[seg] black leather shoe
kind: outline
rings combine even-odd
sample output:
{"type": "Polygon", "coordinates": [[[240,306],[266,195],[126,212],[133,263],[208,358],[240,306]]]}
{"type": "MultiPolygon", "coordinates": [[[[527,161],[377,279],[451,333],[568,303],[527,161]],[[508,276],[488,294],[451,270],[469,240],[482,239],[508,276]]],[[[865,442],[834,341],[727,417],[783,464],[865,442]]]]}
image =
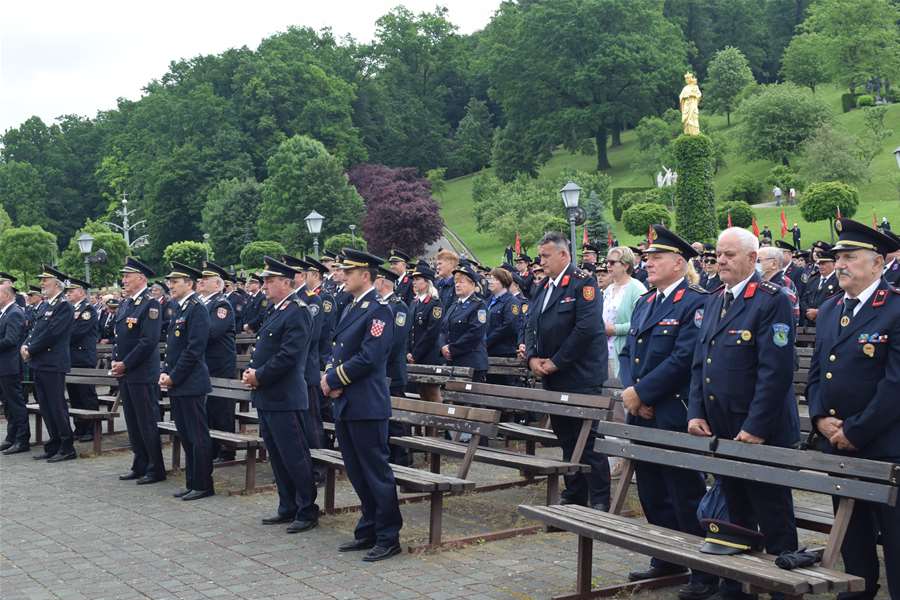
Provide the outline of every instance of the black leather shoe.
{"type": "Polygon", "coordinates": [[[687,573],[687,569],[678,566],[668,567],[655,567],[651,566],[649,569],[642,571],[632,571],[628,573],[628,581],[637,581],[656,578],[683,573],[687,573]]]}
{"type": "Polygon", "coordinates": [[[44,452],[38,455],[34,455],[31,457],[35,460],[46,460],[52,457],[53,455],[44,452]]]}
{"type": "Polygon", "coordinates": [[[695,582],[681,588],[678,592],[678,596],[679,600],[704,600],[718,593],[718,586],[708,585],[695,582]]]}
{"type": "Polygon", "coordinates": [[[560,500],[559,504],[564,505],[582,505],[582,506],[586,503],[577,501],[571,498],[566,497],[562,497],[560,500]]]}
{"type": "Polygon", "coordinates": [[[10,455],[18,453],[27,452],[30,450],[30,446],[25,444],[18,443],[14,443],[3,450],[2,454],[6,455],[10,455]]]}
{"type": "Polygon", "coordinates": [[[80,442],[92,442],[94,438],[93,434],[84,434],[80,436],[79,435],[78,440],[80,442]]]}
{"type": "Polygon", "coordinates": [[[164,480],[164,478],[159,478],[149,475],[145,475],[137,479],[136,484],[139,485],[144,485],[156,483],[164,480]]]}
{"type": "Polygon", "coordinates": [[[208,490],[192,490],[186,494],[181,497],[181,500],[186,501],[191,501],[212,496],[215,494],[213,488],[208,490]]]}
{"type": "Polygon", "coordinates": [[[8,441],[3,441],[5,442],[0,443],[0,452],[4,451],[14,445],[13,443],[8,441]]]}
{"type": "Polygon", "coordinates": [[[172,494],[174,498],[181,498],[191,492],[191,490],[189,489],[182,489],[172,494]]]}
{"type": "Polygon", "coordinates": [[[269,525],[287,523],[294,521],[293,515],[285,515],[277,514],[272,516],[262,518],[261,522],[265,525],[269,525]]]}
{"type": "Polygon", "coordinates": [[[72,451],[73,452],[62,454],[64,453],[59,453],[48,459],[47,460],[48,463],[55,463],[64,461],[73,460],[77,458],[76,452],[72,451]]]}
{"type": "Polygon", "coordinates": [[[361,559],[366,562],[375,562],[387,559],[402,552],[402,550],[399,544],[397,544],[387,547],[375,546],[361,559]]]}
{"type": "Polygon", "coordinates": [[[318,524],[318,520],[295,520],[286,528],[286,532],[290,534],[302,532],[315,528],[318,524]]]}
{"type": "Polygon", "coordinates": [[[130,480],[138,479],[141,477],[139,474],[132,471],[128,471],[130,472],[118,476],[118,479],[123,481],[130,480]]]}
{"type": "Polygon", "coordinates": [[[604,503],[596,503],[598,504],[594,504],[590,507],[594,510],[604,512],[609,512],[609,505],[604,503]]]}
{"type": "Polygon", "coordinates": [[[371,549],[375,547],[375,540],[373,539],[368,540],[364,539],[354,539],[353,541],[342,544],[338,547],[338,552],[351,552],[371,549]]]}

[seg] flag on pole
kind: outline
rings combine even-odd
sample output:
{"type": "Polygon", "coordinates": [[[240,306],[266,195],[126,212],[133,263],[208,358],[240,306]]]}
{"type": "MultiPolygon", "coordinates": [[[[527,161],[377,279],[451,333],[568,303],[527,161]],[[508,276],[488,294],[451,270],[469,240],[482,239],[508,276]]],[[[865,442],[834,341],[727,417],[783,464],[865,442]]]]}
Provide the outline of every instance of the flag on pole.
{"type": "Polygon", "coordinates": [[[755,215],[752,219],[752,230],[754,234],[758,239],[760,235],[760,231],[755,215]]]}
{"type": "Polygon", "coordinates": [[[514,246],[514,249],[517,256],[521,254],[521,242],[519,234],[517,230],[516,234],[514,246]]]}
{"type": "Polygon", "coordinates": [[[732,221],[731,213],[732,212],[728,211],[727,216],[727,227],[730,228],[733,226],[732,221]]]}
{"type": "Polygon", "coordinates": [[[582,246],[587,245],[589,242],[588,234],[586,228],[586,224],[583,229],[582,246]]]}
{"type": "Polygon", "coordinates": [[[873,209],[872,220],[872,227],[873,229],[877,229],[878,227],[877,223],[876,214],[874,210],[873,209]]]}
{"type": "Polygon", "coordinates": [[[781,223],[781,238],[783,239],[785,235],[789,230],[788,226],[785,212],[783,208],[782,209],[780,217],[781,223]]]}
{"type": "Polygon", "coordinates": [[[648,225],[647,242],[648,245],[652,244],[654,237],[654,231],[652,225],[648,225]]]}
{"type": "MultiPolygon", "coordinates": [[[[613,243],[614,241],[613,237],[612,230],[609,226],[608,228],[607,241],[607,247],[608,249],[613,247],[613,243]]],[[[874,218],[874,213],[873,215],[873,220],[874,218]]]]}

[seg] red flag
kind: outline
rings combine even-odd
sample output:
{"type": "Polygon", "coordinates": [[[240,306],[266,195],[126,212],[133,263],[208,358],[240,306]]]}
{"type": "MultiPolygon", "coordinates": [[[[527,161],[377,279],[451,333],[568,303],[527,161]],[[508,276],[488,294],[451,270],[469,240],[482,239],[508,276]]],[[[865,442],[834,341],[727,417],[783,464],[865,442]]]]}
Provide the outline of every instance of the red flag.
{"type": "Polygon", "coordinates": [[[589,242],[588,234],[586,229],[586,225],[585,224],[583,231],[582,246],[587,245],[589,242]]]}
{"type": "Polygon", "coordinates": [[[839,205],[837,206],[836,207],[836,217],[838,220],[842,218],[839,205]]]}
{"type": "MultiPolygon", "coordinates": [[[[608,228],[607,243],[607,247],[612,249],[613,245],[613,236],[611,228],[608,228]]],[[[873,214],[873,220],[874,218],[874,212],[873,214]]]]}
{"type": "Polygon", "coordinates": [[[648,225],[647,243],[648,245],[652,244],[653,240],[654,231],[652,225],[648,225]]]}
{"type": "Polygon", "coordinates": [[[781,223],[781,238],[783,239],[785,235],[789,230],[787,222],[786,215],[784,209],[782,209],[780,217],[781,223]]]}
{"type": "Polygon", "coordinates": [[[515,242],[514,245],[514,249],[517,256],[521,254],[521,242],[520,237],[518,232],[516,232],[515,242]]]}
{"type": "Polygon", "coordinates": [[[733,226],[732,223],[732,219],[730,211],[728,211],[727,216],[727,227],[730,228],[733,226]]]}
{"type": "Polygon", "coordinates": [[[755,215],[752,219],[752,230],[754,234],[758,239],[760,235],[760,231],[755,215]]]}
{"type": "Polygon", "coordinates": [[[877,221],[875,212],[873,209],[873,214],[872,227],[873,229],[877,229],[878,225],[877,226],[877,221]]]}

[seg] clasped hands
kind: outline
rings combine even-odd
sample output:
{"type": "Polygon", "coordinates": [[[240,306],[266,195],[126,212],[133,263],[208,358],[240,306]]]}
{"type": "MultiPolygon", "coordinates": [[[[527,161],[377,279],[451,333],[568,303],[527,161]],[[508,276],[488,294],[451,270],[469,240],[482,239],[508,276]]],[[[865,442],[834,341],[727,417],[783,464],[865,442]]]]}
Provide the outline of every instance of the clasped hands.
{"type": "MultiPolygon", "coordinates": [[[[689,419],[688,426],[688,433],[696,436],[709,437],[713,435],[708,423],[705,419],[699,418],[689,419]]],[[[741,430],[733,439],[736,441],[753,444],[762,444],[765,440],[748,432],[741,430]]]]}
{"type": "Polygon", "coordinates": [[[551,359],[547,358],[532,357],[529,361],[528,365],[530,369],[536,376],[545,377],[551,375],[560,369],[555,365],[551,359]]]}
{"type": "Polygon", "coordinates": [[[843,429],[843,420],[832,417],[824,417],[817,420],[816,426],[820,433],[829,440],[832,446],[838,449],[848,451],[856,451],[857,449],[848,439],[845,435],[843,429]]]}
{"type": "Polygon", "coordinates": [[[327,381],[327,376],[323,374],[321,378],[320,385],[323,393],[326,397],[333,398],[337,398],[342,394],[343,390],[342,388],[336,389],[331,389],[327,381]]]}
{"type": "Polygon", "coordinates": [[[650,406],[643,404],[634,387],[635,386],[631,386],[622,391],[622,400],[624,409],[633,416],[637,416],[644,419],[649,420],[653,418],[655,414],[654,408],[650,406]]]}

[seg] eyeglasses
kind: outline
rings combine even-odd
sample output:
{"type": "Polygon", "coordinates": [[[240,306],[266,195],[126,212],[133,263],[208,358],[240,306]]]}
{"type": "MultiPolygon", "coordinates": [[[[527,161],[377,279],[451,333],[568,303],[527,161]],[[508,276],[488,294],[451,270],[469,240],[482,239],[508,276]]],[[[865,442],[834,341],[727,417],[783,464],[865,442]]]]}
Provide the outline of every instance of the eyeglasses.
{"type": "Polygon", "coordinates": [[[718,260],[714,259],[706,259],[702,262],[705,264],[709,265],[716,264],[718,260]]]}
{"type": "Polygon", "coordinates": [[[608,264],[606,265],[621,264],[622,261],[617,260],[613,260],[607,259],[606,263],[608,264]]]}

